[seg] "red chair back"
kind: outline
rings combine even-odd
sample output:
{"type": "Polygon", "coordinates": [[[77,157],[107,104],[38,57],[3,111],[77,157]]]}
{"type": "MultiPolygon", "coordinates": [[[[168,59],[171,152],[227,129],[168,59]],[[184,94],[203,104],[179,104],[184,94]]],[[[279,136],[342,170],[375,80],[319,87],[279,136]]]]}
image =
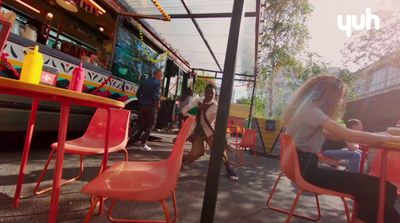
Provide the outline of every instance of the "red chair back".
{"type": "MultiPolygon", "coordinates": [[[[387,167],[386,170],[387,180],[393,184],[397,187],[397,193],[400,194],[400,163],[400,153],[392,151],[389,151],[387,155],[386,162],[387,167]]],[[[382,151],[378,150],[372,163],[371,169],[369,174],[373,176],[381,177],[380,176],[382,156],[382,151]]]]}
{"type": "Polygon", "coordinates": [[[295,144],[292,138],[289,134],[281,133],[279,137],[280,143],[280,167],[282,172],[291,180],[295,182],[296,182],[296,171],[299,171],[299,164],[296,149],[295,144]]]}
{"type": "MultiPolygon", "coordinates": [[[[111,146],[121,144],[121,142],[126,144],[128,139],[128,127],[129,123],[130,111],[122,109],[110,109],[111,121],[111,128],[110,135],[109,140],[110,138],[109,145],[111,146]]],[[[104,141],[106,133],[107,117],[107,110],[98,108],[92,118],[86,131],[82,138],[86,140],[104,141]]]]}
{"type": "Polygon", "coordinates": [[[228,126],[237,126],[242,128],[245,127],[245,120],[243,118],[235,117],[228,117],[228,126]]]}
{"type": "Polygon", "coordinates": [[[167,163],[167,167],[169,174],[168,180],[167,180],[165,188],[170,188],[174,189],[176,186],[179,173],[181,166],[184,148],[185,143],[187,138],[189,135],[191,128],[191,127],[195,122],[195,117],[190,117],[185,120],[185,121],[181,128],[177,137],[174,144],[172,153],[170,155],[166,161],[167,163]]]}
{"type": "Polygon", "coordinates": [[[311,192],[322,194],[344,197],[348,197],[353,199],[351,195],[345,194],[335,191],[325,189],[314,185],[306,181],[301,174],[300,166],[299,162],[296,148],[295,143],[293,139],[289,134],[281,133],[279,138],[281,146],[280,151],[280,166],[282,171],[288,178],[294,182],[301,188],[304,190],[311,192]]]}
{"type": "Polygon", "coordinates": [[[256,130],[252,129],[245,129],[245,131],[242,138],[240,142],[240,147],[247,148],[255,148],[256,144],[256,130]]]}

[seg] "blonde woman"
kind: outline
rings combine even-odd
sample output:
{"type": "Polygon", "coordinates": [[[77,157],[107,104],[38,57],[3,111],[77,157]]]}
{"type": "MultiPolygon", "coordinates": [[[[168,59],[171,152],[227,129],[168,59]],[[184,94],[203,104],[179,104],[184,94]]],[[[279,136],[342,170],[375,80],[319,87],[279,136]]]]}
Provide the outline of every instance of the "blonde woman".
{"type": "MultiPolygon", "coordinates": [[[[340,117],[344,109],[344,101],[346,93],[346,85],[338,78],[333,76],[323,75],[319,75],[309,80],[298,90],[290,104],[286,108],[283,119],[288,133],[294,138],[297,148],[301,171],[305,180],[315,185],[320,187],[353,195],[359,204],[359,209],[356,222],[366,222],[371,223],[376,221],[377,215],[379,179],[372,176],[349,172],[327,169],[318,168],[318,159],[316,154],[320,152],[323,141],[327,138],[332,139],[343,140],[348,142],[373,145],[377,145],[386,142],[400,142],[400,137],[370,133],[366,132],[348,129],[336,123],[335,120],[340,117]]],[[[394,208],[394,204],[396,197],[396,188],[391,184],[387,182],[387,188],[385,210],[385,222],[399,222],[400,216],[394,208]]]]}

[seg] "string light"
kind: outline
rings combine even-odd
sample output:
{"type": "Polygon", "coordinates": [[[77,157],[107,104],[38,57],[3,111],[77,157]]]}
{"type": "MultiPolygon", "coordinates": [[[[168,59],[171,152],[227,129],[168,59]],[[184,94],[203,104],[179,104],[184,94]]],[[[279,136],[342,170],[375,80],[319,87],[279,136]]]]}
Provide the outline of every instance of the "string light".
{"type": "Polygon", "coordinates": [[[139,36],[143,50],[145,57],[147,60],[153,63],[158,63],[165,60],[168,54],[166,52],[156,57],[159,57],[159,59],[154,59],[152,55],[151,55],[149,51],[145,46],[143,34],[143,26],[142,28],[141,24],[137,23],[137,27],[139,31],[139,36]]]}
{"type": "Polygon", "coordinates": [[[152,0],[152,2],[157,8],[164,18],[165,21],[171,21],[171,17],[169,15],[162,7],[158,1],[159,0],[152,0]]]}
{"type": "Polygon", "coordinates": [[[99,5],[93,0],[88,0],[89,2],[90,3],[96,8],[99,10],[100,14],[102,14],[106,13],[106,10],[99,5]]]}
{"type": "MultiPolygon", "coordinates": [[[[35,12],[39,14],[40,14],[40,10],[39,10],[36,8],[26,3],[21,0],[14,0],[17,2],[21,4],[35,12]]],[[[1,4],[1,0],[0,2],[1,4]]]]}

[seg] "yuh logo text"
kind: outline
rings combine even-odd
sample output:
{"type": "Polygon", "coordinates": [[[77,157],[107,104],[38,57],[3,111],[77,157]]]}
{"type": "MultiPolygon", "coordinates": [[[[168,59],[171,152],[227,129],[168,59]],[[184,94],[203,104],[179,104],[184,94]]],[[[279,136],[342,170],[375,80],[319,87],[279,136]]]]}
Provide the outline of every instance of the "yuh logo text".
{"type": "Polygon", "coordinates": [[[361,16],[353,15],[346,15],[345,17],[342,15],[338,15],[337,18],[337,24],[338,28],[342,31],[345,31],[347,37],[351,37],[353,29],[354,30],[364,30],[362,29],[370,30],[373,23],[374,25],[375,30],[381,29],[380,28],[380,19],[376,14],[372,14],[370,9],[369,6],[366,10],[365,15],[359,15],[361,16]]]}

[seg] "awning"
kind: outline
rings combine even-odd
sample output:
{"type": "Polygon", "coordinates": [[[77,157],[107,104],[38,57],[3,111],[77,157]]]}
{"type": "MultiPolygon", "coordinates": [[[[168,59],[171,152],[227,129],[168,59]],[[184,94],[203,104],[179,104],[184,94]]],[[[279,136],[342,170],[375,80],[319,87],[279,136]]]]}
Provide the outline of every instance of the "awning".
{"type": "MultiPolygon", "coordinates": [[[[200,68],[218,71],[222,71],[224,63],[229,31],[230,17],[232,12],[233,0],[188,0],[184,1],[180,0],[159,0],[159,5],[171,16],[171,21],[156,20],[148,19],[140,19],[144,24],[148,28],[166,43],[171,46],[176,52],[189,62],[192,68],[200,68]]],[[[242,73],[253,74],[254,68],[256,5],[256,0],[249,0],[245,2],[244,8],[245,16],[242,20],[236,66],[236,73],[242,73]]],[[[151,0],[121,0],[120,3],[126,7],[129,11],[142,14],[149,15],[162,16],[151,0]]]]}

